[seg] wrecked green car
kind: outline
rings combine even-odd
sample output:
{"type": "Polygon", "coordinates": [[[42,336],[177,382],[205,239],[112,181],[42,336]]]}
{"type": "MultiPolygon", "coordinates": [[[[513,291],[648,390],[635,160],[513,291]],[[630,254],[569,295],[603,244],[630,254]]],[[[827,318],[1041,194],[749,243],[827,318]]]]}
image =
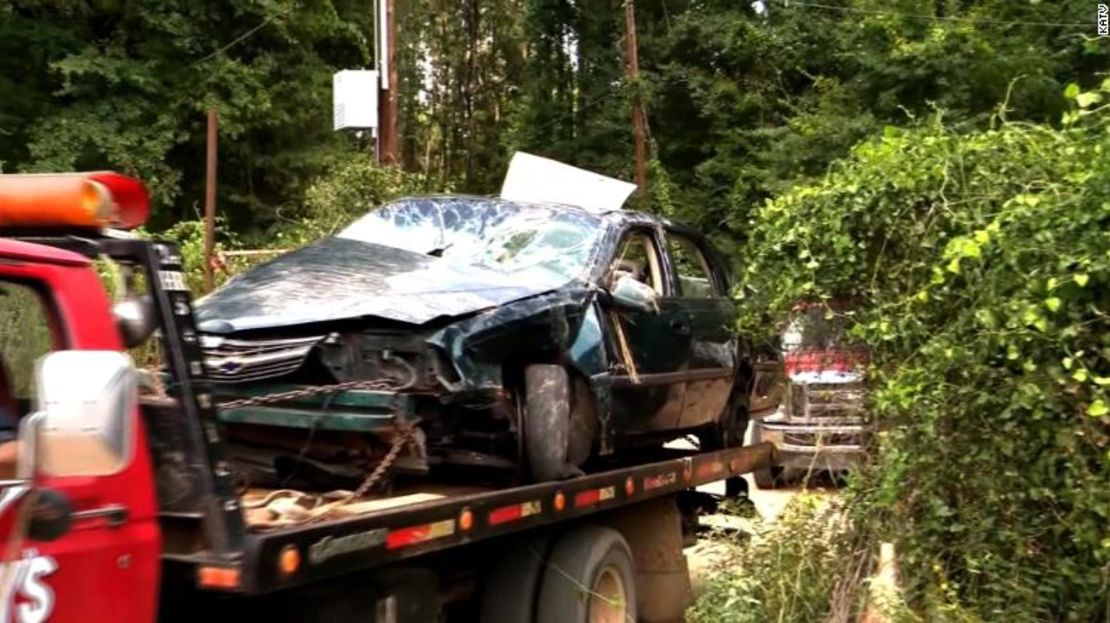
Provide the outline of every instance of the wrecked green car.
{"type": "Polygon", "coordinates": [[[334,236],[280,256],[238,276],[197,304],[207,371],[223,400],[265,396],[287,391],[344,384],[345,391],[323,391],[220,410],[232,443],[232,458],[258,482],[355,480],[380,458],[401,429],[417,434],[398,467],[421,472],[454,465],[506,470],[523,479],[544,481],[568,477],[686,434],[696,434],[704,448],[740,445],[747,424],[746,397],[749,375],[734,328],[726,266],[701,234],[664,219],[630,211],[589,211],[576,207],[461,196],[403,198],[373,211],[334,236]]]}

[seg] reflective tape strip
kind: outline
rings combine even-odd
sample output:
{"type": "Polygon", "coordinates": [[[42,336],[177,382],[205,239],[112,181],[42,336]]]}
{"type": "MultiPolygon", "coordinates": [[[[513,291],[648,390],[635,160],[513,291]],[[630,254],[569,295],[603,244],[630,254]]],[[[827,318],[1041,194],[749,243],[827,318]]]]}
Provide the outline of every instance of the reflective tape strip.
{"type": "Polygon", "coordinates": [[[452,535],[456,529],[455,519],[448,519],[437,522],[393,530],[387,535],[386,544],[387,549],[396,549],[452,535]]]}
{"type": "Polygon", "coordinates": [[[180,271],[159,271],[159,276],[163,289],[167,291],[189,291],[183,275],[180,271]]]}
{"type": "Polygon", "coordinates": [[[538,514],[542,511],[542,504],[538,500],[496,508],[488,513],[488,524],[492,526],[507,523],[538,514]]]}
{"type": "Polygon", "coordinates": [[[574,506],[578,508],[584,507],[596,504],[600,502],[612,499],[616,497],[616,488],[612,486],[596,489],[592,489],[576,493],[574,499],[574,506]]]}

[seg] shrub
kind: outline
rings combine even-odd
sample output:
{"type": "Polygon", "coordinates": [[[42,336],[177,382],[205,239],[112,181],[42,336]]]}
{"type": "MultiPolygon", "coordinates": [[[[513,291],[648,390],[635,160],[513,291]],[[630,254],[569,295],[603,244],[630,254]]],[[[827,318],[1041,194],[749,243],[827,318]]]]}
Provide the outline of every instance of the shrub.
{"type": "Polygon", "coordinates": [[[866,558],[866,550],[852,548],[854,540],[843,508],[828,497],[796,496],[773,524],[759,522],[749,543],[737,544],[710,577],[702,594],[687,613],[690,623],[762,623],[768,621],[807,623],[828,619],[836,611],[844,610],[851,615],[858,614],[861,564],[866,558]],[[844,583],[844,578],[852,578],[854,582],[844,583]]]}
{"type": "Polygon", "coordinates": [[[1078,94],[1075,88],[1068,93],[1077,105],[1062,128],[1009,123],[967,134],[953,133],[938,120],[911,131],[888,128],[883,135],[860,145],[820,183],[796,189],[757,210],[746,252],[741,325],[751,330],[767,327],[767,309],[777,322],[799,298],[847,298],[857,302],[859,337],[873,348],[871,413],[879,430],[873,462],[853,483],[857,527],[878,539],[897,541],[909,601],[925,620],[1083,621],[1107,618],[1110,506],[1110,396],[1110,136],[1099,93],[1078,94]]]}

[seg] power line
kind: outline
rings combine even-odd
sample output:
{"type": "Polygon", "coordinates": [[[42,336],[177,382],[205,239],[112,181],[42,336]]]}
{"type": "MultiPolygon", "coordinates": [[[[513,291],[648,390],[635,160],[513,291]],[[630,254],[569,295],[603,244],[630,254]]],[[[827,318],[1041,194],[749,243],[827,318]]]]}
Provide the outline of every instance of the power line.
{"type": "Polygon", "coordinates": [[[234,39],[225,45],[217,49],[194,63],[194,65],[200,65],[223,53],[242,42],[270,23],[279,16],[284,16],[285,12],[271,15],[258,24],[234,39]]]}
{"type": "Polygon", "coordinates": [[[1014,26],[1070,27],[1079,27],[1090,28],[1093,23],[1063,22],[1017,21],[1000,20],[955,16],[940,16],[921,13],[911,13],[830,5],[798,0],[788,0],[790,4],[807,7],[839,12],[875,15],[944,22],[960,22],[972,24],[1014,26]]]}

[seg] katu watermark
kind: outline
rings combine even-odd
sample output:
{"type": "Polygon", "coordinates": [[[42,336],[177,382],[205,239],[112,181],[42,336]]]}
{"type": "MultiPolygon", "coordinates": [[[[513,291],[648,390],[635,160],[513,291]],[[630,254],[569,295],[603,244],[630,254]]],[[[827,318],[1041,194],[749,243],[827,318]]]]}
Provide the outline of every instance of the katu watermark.
{"type": "Polygon", "coordinates": [[[1098,36],[1106,36],[1110,35],[1110,6],[1100,2],[1097,6],[1097,17],[1096,15],[1097,32],[1098,36]]]}

